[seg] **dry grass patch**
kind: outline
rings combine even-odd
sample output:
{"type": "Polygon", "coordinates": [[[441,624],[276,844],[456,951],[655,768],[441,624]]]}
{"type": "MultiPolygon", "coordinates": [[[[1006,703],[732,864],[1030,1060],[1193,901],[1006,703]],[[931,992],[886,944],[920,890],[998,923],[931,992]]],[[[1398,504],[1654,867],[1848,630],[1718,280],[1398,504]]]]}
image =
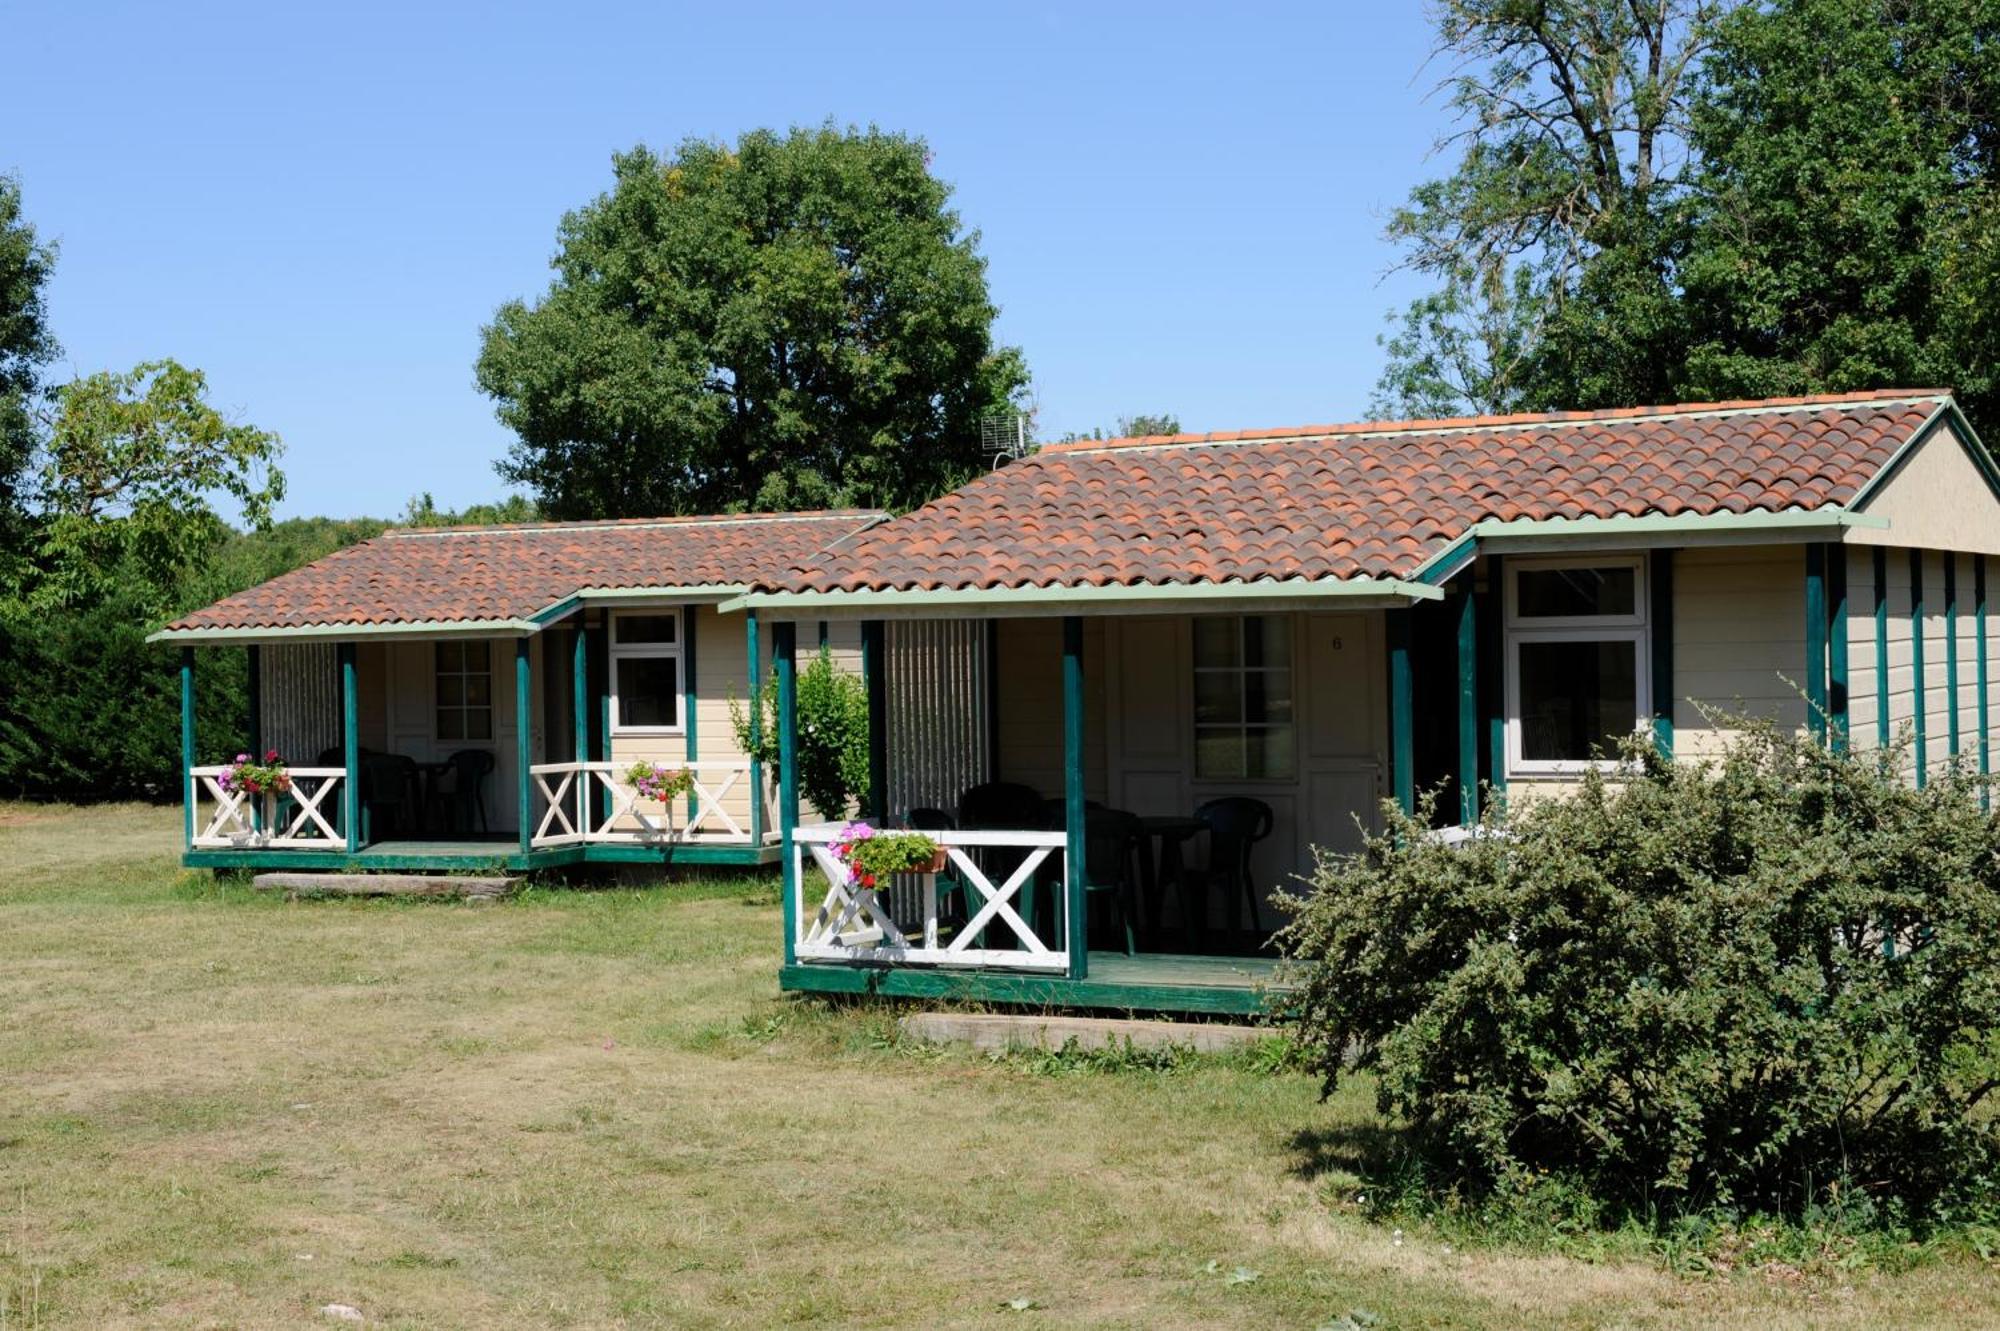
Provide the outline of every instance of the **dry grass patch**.
{"type": "Polygon", "coordinates": [[[136,809],[19,811],[0,826],[0,1326],[22,1327],[38,1281],[42,1326],[319,1325],[322,1304],[353,1304],[379,1326],[901,1326],[1316,1327],[1361,1309],[1387,1327],[1979,1326],[2000,1323],[2000,1278],[1963,1260],[1938,1261],[1906,1276],[1777,1283],[1756,1274],[1687,1282],[1648,1264],[1595,1264],[1507,1251],[1444,1252],[1435,1237],[1394,1235],[1330,1203],[1329,1180],[1305,1168],[1300,1136],[1370,1123],[1365,1092],[1319,1104],[1312,1082],[1219,1059],[1100,1072],[1050,1059],[991,1059],[900,1042],[890,1013],[781,999],[772,983],[778,912],[768,885],[715,883],[595,893],[532,892],[503,904],[275,900],[172,866],[178,811],[136,809]]]}

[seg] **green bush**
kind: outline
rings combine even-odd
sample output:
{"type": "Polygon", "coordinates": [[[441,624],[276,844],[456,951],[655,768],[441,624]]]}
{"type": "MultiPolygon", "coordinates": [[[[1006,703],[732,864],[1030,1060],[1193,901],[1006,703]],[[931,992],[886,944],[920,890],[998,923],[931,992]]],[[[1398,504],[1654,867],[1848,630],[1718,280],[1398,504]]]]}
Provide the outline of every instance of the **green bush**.
{"type": "MultiPolygon", "coordinates": [[[[797,776],[800,793],[824,819],[845,818],[855,800],[869,793],[869,710],[865,683],[859,676],[840,668],[824,645],[796,676],[797,776]]],[[[753,741],[748,715],[733,697],[730,703],[731,720],[740,750],[765,764],[775,781],[778,768],[778,714],[775,682],[769,682],[755,691],[749,706],[761,714],[761,733],[753,741]]]]}
{"type": "Polygon", "coordinates": [[[1351,857],[1324,857],[1281,940],[1299,984],[1283,1002],[1309,1060],[1331,1088],[1351,1065],[1376,1073],[1380,1110],[1407,1122],[1411,1158],[1432,1197],[1505,1199],[1561,1181],[1595,1202],[1602,1220],[1663,1221],[1713,1212],[1796,1217],[1860,1199],[1886,1223],[1924,1225],[1962,1217],[1991,1185],[1997,1135],[1988,1103],[2000,1077],[2000,835],[1981,807],[1981,781],[1952,770],[1916,791],[1894,774],[1905,754],[1847,756],[1753,725],[1714,762],[1665,764],[1634,747],[1620,781],[1591,777],[1574,798],[1538,801],[1457,849],[1429,836],[1427,814],[1387,810],[1385,829],[1351,857]]]}

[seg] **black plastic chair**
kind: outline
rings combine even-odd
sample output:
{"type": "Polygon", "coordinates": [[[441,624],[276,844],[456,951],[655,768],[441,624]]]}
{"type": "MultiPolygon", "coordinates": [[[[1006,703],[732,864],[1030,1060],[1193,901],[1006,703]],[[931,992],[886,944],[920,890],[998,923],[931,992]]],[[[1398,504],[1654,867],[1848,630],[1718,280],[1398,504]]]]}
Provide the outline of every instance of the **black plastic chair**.
{"type": "Polygon", "coordinates": [[[1250,866],[1254,846],[1271,835],[1275,819],[1270,805],[1246,796],[1229,796],[1209,801],[1196,810],[1195,817],[1206,826],[1209,844],[1208,864],[1196,874],[1206,885],[1227,893],[1232,934],[1238,921],[1236,894],[1240,891],[1248,901],[1254,929],[1261,934],[1262,928],[1257,893],[1250,866]]]}
{"type": "Polygon", "coordinates": [[[404,834],[416,828],[411,816],[417,808],[418,773],[414,761],[402,755],[364,751],[360,757],[360,800],[363,840],[373,842],[404,834]]]}
{"type": "MultiPolygon", "coordinates": [[[[957,810],[958,826],[968,830],[1041,830],[1044,826],[1041,795],[1029,786],[1010,782],[989,782],[969,788],[960,797],[957,810]]],[[[974,853],[981,870],[997,889],[1028,858],[1026,849],[1018,847],[987,847],[974,853]]],[[[1023,922],[1032,930],[1036,928],[1038,885],[1031,879],[1016,896],[1023,922]]]]}
{"type": "Polygon", "coordinates": [[[1086,918],[1082,923],[1087,935],[1089,902],[1094,898],[1107,900],[1123,938],[1126,955],[1136,954],[1135,919],[1139,878],[1138,860],[1145,831],[1140,819],[1132,813],[1100,807],[1087,807],[1085,819],[1084,889],[1086,918]]]}
{"type": "Polygon", "coordinates": [[[453,752],[447,760],[450,768],[451,789],[445,792],[450,829],[455,832],[471,830],[473,819],[476,814],[479,832],[489,831],[487,810],[484,801],[484,784],[496,767],[494,753],[484,749],[465,749],[453,752]]]}

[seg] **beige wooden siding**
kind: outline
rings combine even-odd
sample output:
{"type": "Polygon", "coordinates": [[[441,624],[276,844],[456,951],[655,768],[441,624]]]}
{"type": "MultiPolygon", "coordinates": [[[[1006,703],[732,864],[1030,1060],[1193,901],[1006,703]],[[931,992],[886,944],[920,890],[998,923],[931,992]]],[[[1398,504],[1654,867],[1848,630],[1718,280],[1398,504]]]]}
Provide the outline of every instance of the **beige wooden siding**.
{"type": "MultiPolygon", "coordinates": [[[[746,758],[736,738],[730,713],[731,701],[745,709],[749,691],[746,622],[742,614],[722,614],[713,605],[687,606],[686,613],[695,617],[693,667],[687,678],[696,695],[694,711],[697,762],[738,762],[746,758]]],[[[614,735],[611,743],[612,761],[623,764],[644,760],[684,764],[689,756],[686,735],[614,735]]],[[[827,646],[837,666],[859,676],[861,666],[859,623],[838,621],[827,624],[827,646]]],[[[820,648],[819,622],[815,620],[794,621],[798,665],[804,669],[820,648]]],[[[752,791],[747,773],[722,803],[730,816],[748,832],[752,791]]],[[[779,620],[760,620],[761,673],[767,680],[771,672],[773,631],[779,620]]],[[[778,773],[766,772],[768,812],[778,773]]],[[[808,804],[801,809],[802,821],[817,821],[822,816],[808,804]]],[[[672,608],[663,606],[620,607],[634,612],[672,608]]],[[[704,783],[719,787],[720,781],[703,774],[704,783]]],[[[767,828],[776,828],[774,815],[767,820],[767,828]]]]}
{"type": "MultiPolygon", "coordinates": [[[[1029,785],[1051,799],[1064,791],[1061,681],[1061,623],[1060,619],[998,619],[997,726],[997,779],[1029,785]]],[[[1087,798],[1106,799],[1104,688],[1104,621],[1092,617],[1083,621],[1086,724],[1084,773],[1087,798]]]]}
{"type": "Polygon", "coordinates": [[[1802,728],[1806,725],[1805,563],[1802,545],[1767,547],[1728,547],[1680,550],[1674,554],[1673,637],[1674,683],[1673,715],[1677,756],[1712,756],[1725,741],[1728,731],[1703,715],[1702,707],[1774,720],[1784,727],[1802,728]]]}
{"type": "Polygon", "coordinates": [[[1890,520],[1887,528],[1850,528],[1847,541],[1856,544],[2000,554],[2000,503],[1968,450],[1973,446],[1947,424],[1904,458],[1880,489],[1858,511],[1890,520]]]}
{"type": "MultiPolygon", "coordinates": [[[[1979,751],[1978,705],[1980,684],[1977,631],[1977,555],[1922,552],[1926,770],[1937,773],[1952,758],[1951,723],[1955,712],[1958,725],[1958,753],[1969,767],[1977,768],[1979,751]],[[1957,651],[1956,696],[1948,687],[1953,672],[1946,651],[1947,621],[1944,570],[1947,559],[1955,564],[1957,612],[1954,625],[1957,651]]],[[[1856,549],[1849,553],[1849,639],[1851,688],[1850,727],[1856,747],[1875,747],[1882,739],[1877,691],[1875,599],[1876,587],[1872,551],[1856,549]]],[[[1890,550],[1884,568],[1887,597],[1885,637],[1888,660],[1888,733],[1892,742],[1913,736],[1916,709],[1909,552],[1890,550]]],[[[2000,617],[1988,614],[1986,686],[1990,700],[2000,682],[2000,617]]],[[[1988,753],[2000,751],[2000,710],[1989,705],[1988,753]]],[[[1913,771],[1914,751],[1906,754],[1905,771],[1913,771]]]]}

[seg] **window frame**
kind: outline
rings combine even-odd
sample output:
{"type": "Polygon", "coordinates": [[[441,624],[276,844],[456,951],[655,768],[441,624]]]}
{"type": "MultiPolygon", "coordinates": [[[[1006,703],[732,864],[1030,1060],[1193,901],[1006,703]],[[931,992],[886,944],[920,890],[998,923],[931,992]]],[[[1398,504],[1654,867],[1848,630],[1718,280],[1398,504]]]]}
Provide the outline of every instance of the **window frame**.
{"type": "Polygon", "coordinates": [[[1631,733],[1646,727],[1655,711],[1652,697],[1650,595],[1647,558],[1635,555],[1512,557],[1504,561],[1504,604],[1503,627],[1506,759],[1507,777],[1528,779],[1576,777],[1592,771],[1615,771],[1616,760],[1564,759],[1526,759],[1520,689],[1520,648],[1523,643],[1580,642],[1628,642],[1633,645],[1635,710],[1631,733]],[[1628,567],[1634,572],[1634,610],[1629,615],[1521,617],[1518,612],[1518,578],[1523,571],[1628,567]]]}
{"type": "Polygon", "coordinates": [[[610,713],[610,735],[615,736],[682,736],[686,734],[687,712],[687,682],[684,646],[686,639],[686,616],[684,607],[633,607],[610,611],[607,626],[608,654],[608,689],[610,713]],[[619,691],[619,664],[625,659],[671,659],[674,663],[674,711],[678,722],[669,726],[627,724],[622,722],[619,691]],[[674,641],[670,643],[649,643],[619,644],[618,621],[629,617],[657,617],[670,616],[674,621],[674,641]]]}
{"type": "Polygon", "coordinates": [[[459,748],[497,748],[499,712],[494,695],[495,653],[491,639],[466,638],[462,639],[440,639],[432,644],[430,680],[430,730],[432,743],[437,746],[455,746],[459,748]],[[461,701],[457,704],[443,704],[439,682],[449,673],[464,681],[480,673],[486,675],[488,700],[483,706],[488,718],[486,737],[476,737],[463,733],[456,737],[445,736],[440,722],[442,713],[447,707],[459,713],[462,723],[473,711],[482,710],[481,706],[464,702],[465,692],[461,689],[461,701]],[[456,671],[446,672],[440,664],[440,652],[446,645],[456,645],[463,651],[475,645],[484,646],[488,655],[484,672],[468,670],[462,663],[456,671]]]}
{"type": "Polygon", "coordinates": [[[1246,784],[1265,785],[1291,785],[1300,780],[1298,668],[1299,622],[1288,612],[1277,611],[1258,614],[1248,613],[1190,616],[1187,686],[1189,691],[1188,723],[1190,728],[1189,779],[1195,785],[1223,787],[1246,784]],[[1290,681],[1291,719],[1281,723],[1254,723],[1243,719],[1233,723],[1205,723],[1199,720],[1199,679],[1203,674],[1232,675],[1237,679],[1242,714],[1247,715],[1247,678],[1251,673],[1268,674],[1284,671],[1290,681]],[[1286,620],[1286,658],[1282,665],[1201,666],[1195,661],[1194,620],[1205,618],[1229,620],[1235,626],[1239,654],[1244,646],[1244,625],[1250,618],[1286,620]],[[1252,775],[1248,773],[1248,737],[1253,731],[1270,732],[1282,728],[1291,730],[1291,771],[1284,775],[1252,775]],[[1200,770],[1200,741],[1205,730],[1214,733],[1233,731],[1243,743],[1244,775],[1203,775],[1200,770]]]}

